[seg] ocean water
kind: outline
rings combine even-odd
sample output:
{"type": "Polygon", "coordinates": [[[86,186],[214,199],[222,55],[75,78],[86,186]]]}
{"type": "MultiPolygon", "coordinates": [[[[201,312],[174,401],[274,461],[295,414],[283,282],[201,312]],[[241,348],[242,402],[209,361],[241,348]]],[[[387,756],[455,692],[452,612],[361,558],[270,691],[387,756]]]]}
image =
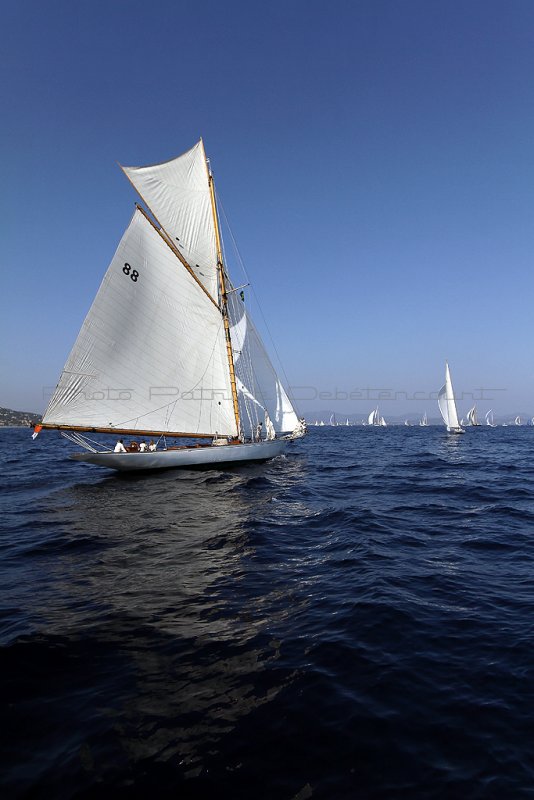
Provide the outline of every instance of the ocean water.
{"type": "Polygon", "coordinates": [[[142,797],[262,799],[415,798],[533,798],[534,789],[534,427],[470,429],[463,437],[449,437],[441,427],[351,428],[314,428],[284,456],[267,464],[214,471],[174,471],[123,477],[66,459],[72,446],[53,433],[32,441],[28,429],[0,429],[0,587],[1,797],[41,798],[142,797]]]}

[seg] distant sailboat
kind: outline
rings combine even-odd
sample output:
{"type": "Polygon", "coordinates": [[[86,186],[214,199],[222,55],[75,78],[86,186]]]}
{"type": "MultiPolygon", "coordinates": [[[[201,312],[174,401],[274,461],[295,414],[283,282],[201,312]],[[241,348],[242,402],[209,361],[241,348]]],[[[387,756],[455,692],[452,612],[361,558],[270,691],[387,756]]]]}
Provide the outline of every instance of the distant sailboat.
{"type": "Polygon", "coordinates": [[[368,417],[367,424],[371,426],[375,426],[379,424],[379,416],[378,407],[371,412],[370,413],[368,417]]]}
{"type": "Polygon", "coordinates": [[[495,425],[494,422],[493,414],[492,410],[489,410],[486,414],[485,416],[486,424],[487,425],[491,427],[496,427],[496,423],[495,425]]]}
{"type": "Polygon", "coordinates": [[[423,416],[419,423],[420,426],[428,426],[428,422],[427,415],[426,411],[425,411],[423,416]]]}
{"type": "Polygon", "coordinates": [[[519,426],[523,424],[522,423],[520,416],[519,415],[515,417],[514,424],[519,426]]]}
{"type": "Polygon", "coordinates": [[[448,432],[456,434],[466,433],[459,423],[449,367],[446,361],[445,378],[445,383],[438,393],[438,405],[444,422],[448,432]]]}
{"type": "Polygon", "coordinates": [[[476,406],[475,404],[467,413],[467,420],[469,425],[472,426],[479,426],[480,423],[478,423],[477,416],[476,406]]]}
{"type": "Polygon", "coordinates": [[[371,426],[380,427],[386,427],[387,423],[382,415],[381,417],[378,406],[369,414],[367,424],[371,426]]]}
{"type": "Polygon", "coordinates": [[[411,426],[411,423],[407,418],[404,423],[405,426],[411,426]]]}

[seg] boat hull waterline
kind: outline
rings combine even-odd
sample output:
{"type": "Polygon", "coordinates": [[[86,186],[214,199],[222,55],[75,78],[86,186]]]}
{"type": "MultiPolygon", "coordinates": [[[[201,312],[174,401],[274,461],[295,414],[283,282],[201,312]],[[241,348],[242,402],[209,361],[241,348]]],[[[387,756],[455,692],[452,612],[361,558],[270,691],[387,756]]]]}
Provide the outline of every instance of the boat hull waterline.
{"type": "Polygon", "coordinates": [[[260,462],[269,460],[284,452],[292,440],[281,440],[277,440],[231,445],[188,447],[149,452],[117,453],[113,452],[93,453],[77,453],[70,456],[73,460],[120,471],[141,471],[159,469],[219,466],[247,462],[260,462]]]}

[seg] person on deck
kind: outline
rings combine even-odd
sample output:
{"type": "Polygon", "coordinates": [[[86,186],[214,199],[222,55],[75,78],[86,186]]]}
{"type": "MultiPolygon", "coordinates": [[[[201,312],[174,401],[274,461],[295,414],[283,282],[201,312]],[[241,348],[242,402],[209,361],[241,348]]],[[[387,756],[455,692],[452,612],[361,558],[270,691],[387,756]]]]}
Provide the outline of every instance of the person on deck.
{"type": "Polygon", "coordinates": [[[152,452],[156,451],[157,447],[157,446],[152,439],[149,443],[148,448],[149,451],[152,452]]]}
{"type": "Polygon", "coordinates": [[[122,439],[120,439],[116,444],[114,450],[115,453],[125,453],[127,452],[122,439]]]}
{"type": "Polygon", "coordinates": [[[259,440],[263,439],[262,438],[262,422],[260,421],[257,426],[256,431],[256,438],[259,440]]]}
{"type": "Polygon", "coordinates": [[[139,451],[142,452],[147,452],[148,448],[146,443],[143,439],[140,444],[139,447],[139,451]]]}

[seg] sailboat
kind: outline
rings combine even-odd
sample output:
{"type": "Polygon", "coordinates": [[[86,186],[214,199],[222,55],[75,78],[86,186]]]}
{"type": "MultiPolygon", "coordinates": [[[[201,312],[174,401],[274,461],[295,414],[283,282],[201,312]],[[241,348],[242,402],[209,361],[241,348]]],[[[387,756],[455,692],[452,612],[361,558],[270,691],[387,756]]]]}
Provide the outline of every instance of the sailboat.
{"type": "Polygon", "coordinates": [[[151,213],[138,204],[78,335],[41,423],[35,427],[34,437],[43,429],[57,429],[86,451],[72,455],[75,460],[122,471],[201,466],[268,460],[284,452],[292,441],[306,432],[305,421],[299,420],[288,395],[276,373],[244,303],[244,294],[232,284],[225,265],[213,175],[201,139],[190,150],[167,162],[141,167],[121,167],[151,213]],[[90,437],[94,432],[135,438],[126,449],[122,442],[114,448],[90,437]],[[181,447],[171,444],[182,437],[191,441],[181,447]],[[150,446],[138,441],[151,438],[150,446]]]}
{"type": "Polygon", "coordinates": [[[438,393],[438,404],[440,411],[448,432],[456,434],[465,433],[458,420],[456,405],[453,390],[448,363],[446,361],[445,376],[445,383],[438,393]]]}
{"type": "Polygon", "coordinates": [[[387,424],[383,416],[381,416],[379,410],[378,405],[368,416],[367,424],[371,426],[386,427],[387,424]]]}
{"type": "Polygon", "coordinates": [[[475,404],[467,413],[467,420],[469,425],[472,426],[479,426],[480,423],[478,423],[477,416],[476,406],[475,404]]]}
{"type": "Polygon", "coordinates": [[[520,417],[519,415],[515,417],[514,424],[518,426],[522,425],[522,422],[520,417]]]}
{"type": "Polygon", "coordinates": [[[495,425],[494,422],[493,412],[491,409],[486,413],[485,417],[486,425],[490,426],[491,427],[496,427],[496,423],[495,425]]]}
{"type": "Polygon", "coordinates": [[[420,426],[428,426],[428,422],[427,415],[426,411],[425,411],[419,423],[420,426]]]}

